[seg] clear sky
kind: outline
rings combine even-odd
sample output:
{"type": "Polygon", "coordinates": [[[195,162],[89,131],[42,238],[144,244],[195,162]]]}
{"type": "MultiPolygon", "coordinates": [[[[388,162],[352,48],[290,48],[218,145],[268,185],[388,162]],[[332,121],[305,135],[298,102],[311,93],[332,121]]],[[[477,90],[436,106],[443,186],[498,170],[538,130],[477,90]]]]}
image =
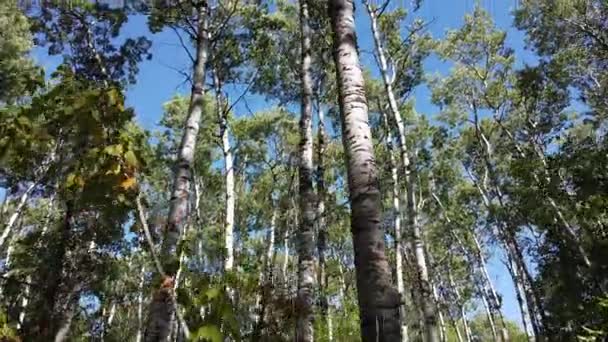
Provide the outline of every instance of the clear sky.
{"type": "MultiPolygon", "coordinates": [[[[189,93],[189,87],[176,69],[187,71],[191,64],[172,31],[166,31],[152,36],[147,28],[145,16],[135,16],[130,18],[124,29],[127,36],[147,35],[153,42],[152,49],[153,59],[141,64],[137,83],[128,89],[127,100],[129,105],[135,108],[138,122],[146,129],[154,129],[160,118],[162,111],[162,104],[178,93],[185,94],[189,93]]],[[[457,28],[462,24],[464,14],[472,11],[475,3],[479,3],[491,14],[499,28],[508,31],[507,45],[515,50],[518,65],[535,63],[536,59],[533,53],[524,49],[524,34],[511,27],[512,21],[511,11],[517,6],[517,0],[424,0],[420,9],[415,15],[427,20],[432,20],[429,30],[435,38],[442,38],[447,30],[457,28]]],[[[508,318],[521,324],[519,311],[510,278],[499,256],[492,256],[489,264],[490,272],[496,287],[503,297],[503,310],[508,318]]],[[[356,20],[362,63],[377,75],[377,70],[372,56],[373,46],[368,17],[363,5],[356,0],[356,20]]],[[[430,103],[430,92],[426,86],[420,86],[414,93],[417,112],[432,116],[438,112],[438,108],[430,103]]],[[[451,66],[441,62],[435,57],[430,57],[425,64],[426,72],[430,74],[438,73],[445,74],[449,72],[451,66]]],[[[244,96],[253,111],[271,106],[262,97],[254,95],[244,96]]],[[[59,59],[49,57],[38,49],[34,55],[49,71],[55,68],[59,59]]],[[[411,9],[411,0],[394,0],[392,6],[399,4],[411,9]]],[[[237,115],[247,115],[242,103],[234,107],[237,115]]],[[[236,97],[240,92],[228,89],[229,95],[236,97]]]]}

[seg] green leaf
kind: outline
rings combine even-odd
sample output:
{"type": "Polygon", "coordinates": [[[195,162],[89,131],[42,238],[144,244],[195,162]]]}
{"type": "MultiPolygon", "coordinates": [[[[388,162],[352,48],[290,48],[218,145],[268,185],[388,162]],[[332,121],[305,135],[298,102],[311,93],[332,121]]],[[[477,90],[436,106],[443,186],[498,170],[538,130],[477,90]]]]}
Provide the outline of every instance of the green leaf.
{"type": "Polygon", "coordinates": [[[110,145],[104,148],[104,152],[108,154],[109,155],[118,157],[122,155],[123,153],[123,146],[120,144],[113,144],[115,145],[110,145]]]}
{"type": "Polygon", "coordinates": [[[140,165],[139,164],[138,160],[135,154],[132,150],[130,150],[125,153],[124,158],[128,166],[135,168],[136,168],[140,165]]]}
{"type": "Polygon", "coordinates": [[[120,173],[121,169],[121,165],[118,163],[115,164],[104,174],[108,175],[112,174],[116,175],[120,173]]]}
{"type": "Polygon", "coordinates": [[[220,294],[220,290],[218,287],[214,287],[212,286],[205,293],[208,299],[211,300],[215,298],[220,294]]]}
{"type": "Polygon", "coordinates": [[[222,342],[223,338],[222,334],[219,328],[215,325],[205,325],[200,327],[196,333],[192,336],[192,340],[196,341],[197,340],[202,339],[203,341],[218,342],[222,342]]]}

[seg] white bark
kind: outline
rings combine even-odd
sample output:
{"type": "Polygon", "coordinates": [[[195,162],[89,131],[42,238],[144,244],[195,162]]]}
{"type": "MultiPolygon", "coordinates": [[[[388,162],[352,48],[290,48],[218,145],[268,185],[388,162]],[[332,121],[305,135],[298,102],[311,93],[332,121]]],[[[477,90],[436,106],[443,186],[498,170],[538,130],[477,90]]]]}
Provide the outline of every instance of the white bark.
{"type": "Polygon", "coordinates": [[[17,330],[20,330],[22,328],[26,318],[26,314],[27,308],[29,301],[30,291],[31,275],[26,276],[26,282],[24,290],[24,292],[21,296],[20,310],[18,320],[17,326],[17,330]]]}
{"type": "Polygon", "coordinates": [[[438,342],[440,338],[437,323],[438,318],[437,313],[437,309],[432,298],[432,291],[429,277],[422,230],[417,219],[417,209],[413,173],[413,165],[411,164],[406,139],[405,127],[392,87],[393,77],[389,76],[388,71],[388,65],[379,30],[377,26],[377,12],[366,0],[365,3],[370,17],[372,33],[374,38],[375,48],[375,54],[383,81],[388,100],[389,108],[393,116],[393,119],[397,127],[399,144],[405,177],[406,190],[407,194],[407,209],[408,227],[412,233],[415,262],[419,286],[422,298],[421,302],[424,315],[425,327],[425,334],[428,342],[438,342]]]}
{"type": "Polygon", "coordinates": [[[309,25],[308,0],[299,0],[300,10],[301,50],[301,115],[299,124],[300,136],[298,177],[299,175],[299,196],[300,220],[297,235],[298,267],[297,301],[296,318],[296,342],[313,342],[314,334],[313,326],[315,277],[314,267],[314,230],[315,216],[313,182],[313,149],[312,126],[312,95],[311,62],[311,31],[309,25]]]}
{"type": "Polygon", "coordinates": [[[284,255],[283,264],[281,269],[282,273],[282,277],[286,287],[288,286],[288,277],[287,273],[289,264],[289,231],[286,226],[284,233],[283,241],[284,249],[284,255]]]}
{"type": "Polygon", "coordinates": [[[440,300],[436,285],[432,283],[432,290],[433,298],[436,304],[437,304],[438,310],[437,310],[439,322],[439,329],[440,339],[442,342],[446,342],[447,341],[446,328],[445,322],[442,311],[439,308],[441,307],[440,302],[440,300]]]}
{"type": "Polygon", "coordinates": [[[153,299],[150,308],[148,327],[145,333],[144,340],[152,342],[166,340],[170,335],[170,324],[173,315],[177,313],[178,317],[182,326],[182,331],[185,337],[189,338],[190,331],[186,323],[182,318],[175,295],[175,283],[173,280],[169,281],[170,277],[165,273],[156,251],[148,225],[144,209],[139,194],[136,198],[136,205],[140,222],[144,231],[146,240],[149,246],[150,252],[157,270],[164,280],[160,290],[153,299]],[[166,283],[173,285],[168,288],[166,283]]]}
{"type": "Polygon", "coordinates": [[[192,178],[192,171],[198,131],[203,110],[206,72],[206,65],[208,57],[208,9],[207,4],[203,3],[198,10],[199,14],[196,44],[196,58],[193,71],[193,84],[188,112],[176,162],[176,167],[170,201],[167,231],[163,248],[163,256],[175,258],[177,255],[176,250],[179,239],[187,220],[192,178]]]}
{"type": "Polygon", "coordinates": [[[386,142],[389,152],[390,159],[389,160],[391,170],[392,186],[392,192],[393,212],[394,218],[393,223],[395,254],[395,269],[397,284],[397,290],[399,294],[401,303],[400,306],[400,313],[401,335],[402,342],[407,342],[409,338],[408,333],[408,327],[406,318],[405,295],[403,260],[404,250],[402,241],[401,222],[400,191],[398,175],[397,162],[395,156],[392,133],[385,112],[381,111],[386,131],[386,142]]]}
{"type": "Polygon", "coordinates": [[[326,270],[326,257],[327,241],[328,237],[325,216],[325,200],[326,196],[325,179],[325,167],[324,162],[326,138],[324,112],[321,104],[317,96],[318,132],[319,138],[318,142],[317,159],[318,163],[317,168],[317,189],[318,197],[316,214],[318,235],[317,243],[318,255],[318,278],[321,312],[327,324],[328,330],[328,342],[333,341],[332,324],[330,313],[330,306],[327,295],[328,278],[326,270]]]}
{"type": "Polygon", "coordinates": [[[222,84],[218,75],[218,71],[214,68],[213,74],[216,102],[216,108],[222,145],[222,149],[224,161],[225,185],[225,211],[224,234],[224,247],[225,251],[224,260],[224,271],[231,271],[234,266],[234,239],[235,201],[235,181],[232,149],[229,136],[228,115],[227,109],[224,105],[224,101],[222,95],[222,84]]]}
{"type": "MultiPolygon", "coordinates": [[[[567,237],[565,238],[573,244],[586,267],[591,267],[591,262],[585,249],[582,245],[578,236],[574,228],[566,218],[558,204],[548,191],[544,191],[543,195],[547,200],[554,213],[554,222],[561,224],[566,232],[567,237]]],[[[551,182],[551,178],[547,161],[545,156],[536,142],[530,139],[530,143],[533,147],[536,157],[540,160],[543,165],[542,170],[543,175],[547,184],[551,182]]],[[[508,128],[503,125],[499,120],[495,120],[506,134],[513,144],[520,157],[525,159],[527,155],[508,128]]],[[[535,171],[531,171],[534,181],[540,186],[544,185],[535,171]]]]}
{"type": "Polygon", "coordinates": [[[274,259],[275,237],[277,213],[278,209],[273,202],[273,208],[267,238],[268,243],[264,257],[263,268],[258,281],[258,286],[259,290],[256,294],[255,304],[253,308],[254,314],[254,327],[259,327],[260,322],[264,321],[265,308],[266,302],[265,304],[266,287],[271,284],[273,275],[274,263],[274,259]]]}
{"type": "MultiPolygon", "coordinates": [[[[535,332],[536,337],[540,338],[544,332],[543,323],[545,319],[539,296],[532,283],[532,278],[523,257],[522,253],[510,222],[499,222],[497,236],[501,241],[508,255],[513,261],[519,275],[519,279],[513,278],[514,283],[519,281],[524,290],[533,328],[535,332]]],[[[505,207],[503,199],[503,195],[492,166],[493,150],[492,146],[479,125],[478,114],[474,106],[472,108],[474,115],[474,126],[479,144],[486,151],[483,155],[484,161],[486,167],[484,180],[480,185],[477,181],[475,184],[483,200],[484,204],[492,216],[496,217],[495,213],[495,209],[491,204],[488,192],[487,178],[491,177],[493,182],[493,186],[498,203],[501,207],[505,207]]]]}
{"type": "Polygon", "coordinates": [[[517,267],[511,257],[507,253],[507,258],[508,260],[505,264],[511,276],[515,283],[515,292],[521,316],[522,324],[529,341],[533,341],[536,339],[530,335],[529,324],[532,325],[531,318],[526,307],[527,306],[525,292],[524,290],[518,274],[517,267]]]}
{"type": "Polygon", "coordinates": [[[138,327],[136,335],[136,342],[141,342],[143,335],[143,329],[144,323],[143,319],[144,293],[143,294],[145,279],[145,266],[141,266],[140,277],[138,292],[138,309],[137,313],[138,321],[138,327]]]}
{"type": "MultiPolygon", "coordinates": [[[[466,313],[460,292],[459,286],[455,282],[451,272],[448,268],[448,278],[449,284],[451,288],[454,293],[460,316],[467,341],[471,341],[471,333],[468,325],[468,321],[466,315],[466,313]]],[[[459,331],[456,332],[460,335],[459,331]]]]}
{"type": "Polygon", "coordinates": [[[331,0],[328,5],[333,34],[334,52],[339,98],[340,117],[342,125],[342,136],[346,159],[351,215],[351,229],[355,254],[357,293],[360,315],[362,341],[401,341],[401,332],[399,318],[399,310],[400,300],[398,292],[392,283],[390,267],[386,256],[384,238],[380,223],[381,209],[381,198],[378,186],[378,177],[368,113],[367,101],[364,86],[364,81],[358,54],[354,17],[354,5],[352,0],[331,0]]]}
{"type": "Polygon", "coordinates": [[[17,221],[21,213],[25,207],[28,199],[30,195],[35,188],[38,184],[37,180],[31,184],[24,192],[20,197],[19,201],[15,210],[11,215],[8,221],[3,230],[3,232],[0,238],[0,249],[5,245],[6,240],[11,232],[14,225],[17,221]]]}

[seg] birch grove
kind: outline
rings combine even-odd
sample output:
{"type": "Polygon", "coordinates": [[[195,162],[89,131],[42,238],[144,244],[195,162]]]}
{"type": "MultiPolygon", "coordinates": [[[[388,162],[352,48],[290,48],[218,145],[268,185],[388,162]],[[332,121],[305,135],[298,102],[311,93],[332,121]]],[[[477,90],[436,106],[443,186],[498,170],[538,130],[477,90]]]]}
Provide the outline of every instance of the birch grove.
{"type": "Polygon", "coordinates": [[[384,341],[462,342],[483,341],[600,341],[607,337],[607,167],[608,6],[601,0],[560,1],[532,0],[491,4],[426,1],[329,0],[323,1],[166,0],[123,4],[0,1],[0,290],[0,341],[384,341]]]}

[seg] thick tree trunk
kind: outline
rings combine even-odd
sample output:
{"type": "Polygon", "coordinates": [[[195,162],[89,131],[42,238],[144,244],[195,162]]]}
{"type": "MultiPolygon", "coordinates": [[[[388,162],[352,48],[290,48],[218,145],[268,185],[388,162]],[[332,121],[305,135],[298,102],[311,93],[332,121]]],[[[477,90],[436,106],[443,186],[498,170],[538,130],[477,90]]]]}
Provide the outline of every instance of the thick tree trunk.
{"type": "Polygon", "coordinates": [[[362,341],[401,341],[399,317],[400,298],[391,281],[391,272],[385,252],[384,239],[380,221],[380,195],[371,132],[368,120],[368,110],[363,77],[358,57],[354,18],[354,5],[352,0],[330,0],[329,5],[329,13],[333,32],[334,58],[336,66],[343,141],[346,159],[351,210],[351,227],[355,257],[355,263],[360,314],[362,341]]]}
{"type": "MultiPolygon", "coordinates": [[[[163,258],[167,263],[166,270],[170,278],[175,275],[176,257],[180,255],[177,250],[178,242],[188,216],[189,198],[192,179],[192,168],[194,160],[196,141],[203,109],[205,78],[205,68],[208,56],[208,34],[207,30],[208,10],[207,5],[203,3],[199,9],[199,19],[196,46],[196,58],[193,73],[193,84],[189,108],[176,164],[173,186],[171,194],[167,228],[162,251],[163,258]]],[[[148,342],[164,342],[170,334],[171,318],[174,314],[173,300],[171,290],[172,284],[165,284],[174,280],[166,278],[154,297],[150,306],[149,317],[144,340],[148,342]]]]}
{"type": "Polygon", "coordinates": [[[216,108],[218,119],[220,136],[222,143],[222,150],[224,159],[225,187],[225,211],[224,234],[224,247],[225,251],[224,260],[224,271],[231,271],[234,265],[234,238],[235,200],[235,186],[233,160],[232,149],[229,137],[228,117],[228,113],[224,105],[222,94],[222,84],[218,74],[217,69],[213,69],[213,73],[216,101],[216,108]]]}
{"type": "Polygon", "coordinates": [[[301,66],[301,106],[299,160],[299,178],[300,222],[298,232],[298,279],[297,304],[296,341],[306,342],[313,341],[313,327],[314,283],[315,276],[314,267],[314,229],[315,217],[313,181],[313,150],[312,127],[312,100],[311,57],[311,33],[309,25],[308,6],[307,0],[300,0],[300,17],[302,61],[301,66]]]}
{"type": "Polygon", "coordinates": [[[425,328],[425,334],[428,342],[438,342],[440,339],[437,323],[437,310],[432,299],[432,292],[429,277],[422,231],[417,219],[417,209],[414,183],[413,166],[410,159],[406,141],[405,128],[392,87],[394,79],[394,75],[388,76],[388,66],[385,53],[377,24],[377,14],[370,4],[366,2],[368,12],[370,17],[372,32],[374,38],[376,57],[383,81],[388,100],[389,107],[398,130],[398,139],[401,152],[401,157],[405,174],[405,179],[407,195],[407,222],[408,228],[412,234],[412,239],[414,250],[415,264],[417,272],[417,278],[420,291],[422,308],[424,314],[425,328]]]}

